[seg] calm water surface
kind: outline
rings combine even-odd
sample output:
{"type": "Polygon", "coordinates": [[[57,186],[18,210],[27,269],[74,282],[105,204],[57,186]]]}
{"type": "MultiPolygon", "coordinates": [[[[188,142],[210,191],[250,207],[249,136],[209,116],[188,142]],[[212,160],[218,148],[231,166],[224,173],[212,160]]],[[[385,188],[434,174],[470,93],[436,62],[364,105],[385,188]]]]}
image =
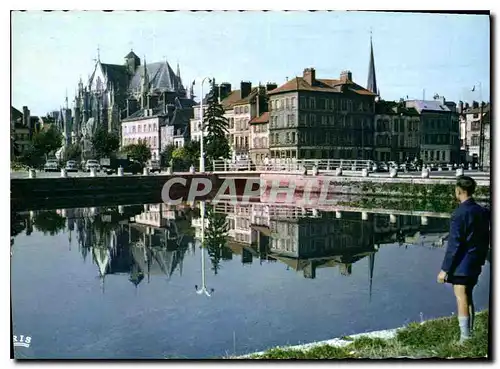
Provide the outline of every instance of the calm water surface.
{"type": "MultiPolygon", "coordinates": [[[[200,250],[201,222],[198,209],[183,207],[173,209],[162,204],[16,213],[11,259],[13,324],[14,334],[32,337],[30,347],[15,347],[16,358],[205,358],[258,351],[277,345],[304,343],[368,331],[399,327],[408,322],[448,315],[456,310],[451,286],[436,284],[436,278],[444,253],[442,238],[447,234],[449,219],[382,214],[363,214],[359,212],[325,212],[256,204],[236,207],[228,204],[207,205],[207,220],[204,232],[207,248],[200,250]],[[202,286],[202,256],[205,264],[205,285],[211,296],[196,293],[202,286]]],[[[479,310],[488,307],[490,267],[487,261],[475,292],[476,305],[479,310]]]]}

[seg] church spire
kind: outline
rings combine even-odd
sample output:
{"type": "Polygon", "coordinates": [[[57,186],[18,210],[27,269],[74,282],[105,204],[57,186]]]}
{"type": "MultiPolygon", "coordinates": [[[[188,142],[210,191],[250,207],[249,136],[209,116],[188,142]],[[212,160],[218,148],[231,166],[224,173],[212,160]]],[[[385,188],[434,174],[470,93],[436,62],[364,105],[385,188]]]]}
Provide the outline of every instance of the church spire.
{"type": "Polygon", "coordinates": [[[178,88],[179,90],[183,89],[182,81],[180,71],[180,67],[178,61],[177,64],[177,74],[176,72],[178,80],[177,83],[178,81],[178,88]]]}
{"type": "Polygon", "coordinates": [[[373,274],[375,258],[375,252],[374,252],[369,255],[369,300],[371,303],[372,295],[372,288],[373,274]]]}
{"type": "Polygon", "coordinates": [[[373,45],[371,31],[370,32],[370,55],[369,68],[367,85],[367,89],[372,92],[376,94],[378,94],[377,84],[376,80],[375,65],[374,60],[373,45]]]}
{"type": "Polygon", "coordinates": [[[143,70],[142,83],[141,92],[142,108],[145,109],[149,109],[148,99],[149,87],[149,77],[147,69],[146,57],[144,55],[144,63],[143,70]]]}

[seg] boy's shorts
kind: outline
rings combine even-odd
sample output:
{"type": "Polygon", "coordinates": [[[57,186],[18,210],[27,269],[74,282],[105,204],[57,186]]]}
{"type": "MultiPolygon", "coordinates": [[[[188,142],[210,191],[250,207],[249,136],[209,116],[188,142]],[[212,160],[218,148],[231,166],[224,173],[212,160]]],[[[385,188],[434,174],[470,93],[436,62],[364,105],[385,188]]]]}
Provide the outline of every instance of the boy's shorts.
{"type": "Polygon", "coordinates": [[[477,284],[479,275],[467,276],[458,276],[448,275],[445,283],[449,283],[455,285],[475,286],[477,284]]]}

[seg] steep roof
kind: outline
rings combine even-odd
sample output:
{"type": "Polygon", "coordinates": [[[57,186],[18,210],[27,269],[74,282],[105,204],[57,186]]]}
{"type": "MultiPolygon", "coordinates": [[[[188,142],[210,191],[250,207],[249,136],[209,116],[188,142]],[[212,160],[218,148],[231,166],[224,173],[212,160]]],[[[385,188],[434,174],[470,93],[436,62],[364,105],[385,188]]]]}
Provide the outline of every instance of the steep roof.
{"type": "MultiPolygon", "coordinates": [[[[156,62],[154,63],[146,64],[146,68],[150,83],[150,88],[152,91],[169,92],[174,92],[185,91],[180,80],[167,62],[156,62]]],[[[131,90],[139,91],[141,88],[144,71],[144,67],[142,65],[136,72],[132,78],[129,86],[131,90]]]]}
{"type": "Polygon", "coordinates": [[[441,101],[439,100],[409,100],[407,101],[406,102],[406,106],[415,108],[420,114],[423,111],[447,112],[451,112],[450,108],[441,101]]]}
{"type": "Polygon", "coordinates": [[[342,92],[342,86],[347,84],[347,89],[358,94],[362,95],[375,96],[376,94],[351,81],[345,81],[334,79],[316,79],[314,84],[310,85],[303,77],[296,77],[277,88],[268,92],[269,95],[271,95],[285,92],[300,91],[337,92],[338,93],[342,92]]]}
{"type": "Polygon", "coordinates": [[[101,63],[102,68],[104,73],[107,77],[109,81],[113,83],[113,85],[117,86],[123,91],[127,89],[128,85],[128,77],[129,79],[127,68],[123,65],[109,64],[101,63]]]}
{"type": "Polygon", "coordinates": [[[22,122],[23,114],[23,113],[12,106],[11,107],[10,118],[12,122],[18,123],[22,122]]]}
{"type": "Polygon", "coordinates": [[[375,113],[378,114],[392,115],[401,114],[408,116],[418,116],[419,114],[417,110],[412,107],[406,107],[405,103],[400,103],[393,101],[389,101],[381,100],[375,104],[375,113]]]}
{"type": "Polygon", "coordinates": [[[253,98],[257,96],[258,91],[258,87],[253,87],[250,92],[249,95],[242,99],[241,96],[241,90],[235,90],[230,93],[226,98],[221,101],[221,104],[225,110],[231,109],[232,108],[237,105],[247,104],[251,102],[253,98]]]}
{"type": "Polygon", "coordinates": [[[258,117],[253,118],[249,123],[250,124],[257,124],[268,123],[269,121],[269,112],[265,112],[258,117]]]}

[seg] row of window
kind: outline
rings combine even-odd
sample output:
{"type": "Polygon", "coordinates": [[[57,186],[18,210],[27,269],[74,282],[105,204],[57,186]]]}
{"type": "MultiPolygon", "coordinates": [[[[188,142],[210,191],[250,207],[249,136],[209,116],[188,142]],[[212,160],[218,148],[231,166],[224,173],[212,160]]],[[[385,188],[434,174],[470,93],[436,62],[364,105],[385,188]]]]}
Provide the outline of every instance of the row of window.
{"type": "Polygon", "coordinates": [[[419,147],[419,134],[412,134],[410,133],[406,135],[400,135],[380,134],[376,135],[375,142],[376,146],[387,146],[385,147],[391,146],[393,142],[395,145],[399,145],[399,147],[419,147]]]}
{"type": "Polygon", "coordinates": [[[327,126],[339,128],[356,129],[371,129],[371,120],[368,118],[363,118],[354,116],[336,115],[303,114],[299,114],[299,127],[314,127],[327,126]]]}
{"type": "Polygon", "coordinates": [[[270,102],[270,110],[293,109],[297,108],[296,107],[296,97],[285,97],[287,98],[277,99],[271,99],[270,102]]]}
{"type": "Polygon", "coordinates": [[[268,125],[266,124],[257,124],[253,126],[253,132],[256,133],[267,133],[268,131],[268,125]]]}
{"type": "Polygon", "coordinates": [[[420,122],[419,120],[415,120],[395,119],[393,121],[378,119],[375,126],[376,130],[380,132],[386,132],[390,131],[397,132],[404,132],[405,130],[409,132],[415,132],[419,130],[419,126],[420,122]]]}
{"type": "Polygon", "coordinates": [[[433,150],[425,150],[424,153],[424,160],[427,161],[427,160],[432,161],[436,160],[437,161],[450,161],[450,159],[449,152],[447,156],[447,151],[433,150]]]}
{"type": "Polygon", "coordinates": [[[442,119],[433,118],[429,119],[424,120],[424,127],[425,129],[436,130],[443,130],[458,131],[458,124],[452,124],[450,119],[442,119]]]}
{"type": "Polygon", "coordinates": [[[336,132],[332,131],[321,132],[274,132],[270,133],[270,145],[277,145],[298,144],[303,145],[327,145],[372,146],[374,141],[373,135],[367,133],[363,135],[361,135],[356,132],[347,132],[344,134],[340,135],[336,132]]]}
{"type": "Polygon", "coordinates": [[[28,141],[29,139],[29,134],[27,133],[14,133],[13,136],[14,140],[17,141],[28,141]]]}
{"type": "Polygon", "coordinates": [[[268,141],[266,137],[256,137],[258,138],[254,138],[253,143],[253,148],[267,148],[268,146],[268,141]]]}
{"type": "Polygon", "coordinates": [[[340,98],[332,98],[300,97],[300,109],[322,110],[329,111],[357,112],[371,112],[373,108],[373,105],[366,101],[359,100],[355,100],[340,98]]]}
{"type": "Polygon", "coordinates": [[[247,105],[243,106],[240,106],[234,107],[234,113],[237,114],[248,114],[249,112],[249,106],[247,105]]]}
{"type": "Polygon", "coordinates": [[[140,138],[124,138],[123,140],[124,146],[132,144],[136,144],[140,142],[147,142],[145,143],[149,145],[148,146],[155,148],[157,147],[158,141],[156,136],[152,137],[140,138]]]}
{"type": "Polygon", "coordinates": [[[143,124],[139,124],[130,126],[126,125],[123,125],[123,132],[126,133],[140,133],[145,132],[143,133],[150,132],[156,132],[157,130],[157,125],[156,123],[150,124],[152,123],[145,123],[143,124]]]}
{"type": "Polygon", "coordinates": [[[338,148],[340,149],[328,150],[317,149],[311,150],[307,149],[279,150],[270,150],[271,155],[269,156],[272,158],[282,158],[315,159],[357,159],[362,158],[366,160],[373,160],[373,152],[370,150],[363,150],[356,148],[348,149],[338,148]]]}

